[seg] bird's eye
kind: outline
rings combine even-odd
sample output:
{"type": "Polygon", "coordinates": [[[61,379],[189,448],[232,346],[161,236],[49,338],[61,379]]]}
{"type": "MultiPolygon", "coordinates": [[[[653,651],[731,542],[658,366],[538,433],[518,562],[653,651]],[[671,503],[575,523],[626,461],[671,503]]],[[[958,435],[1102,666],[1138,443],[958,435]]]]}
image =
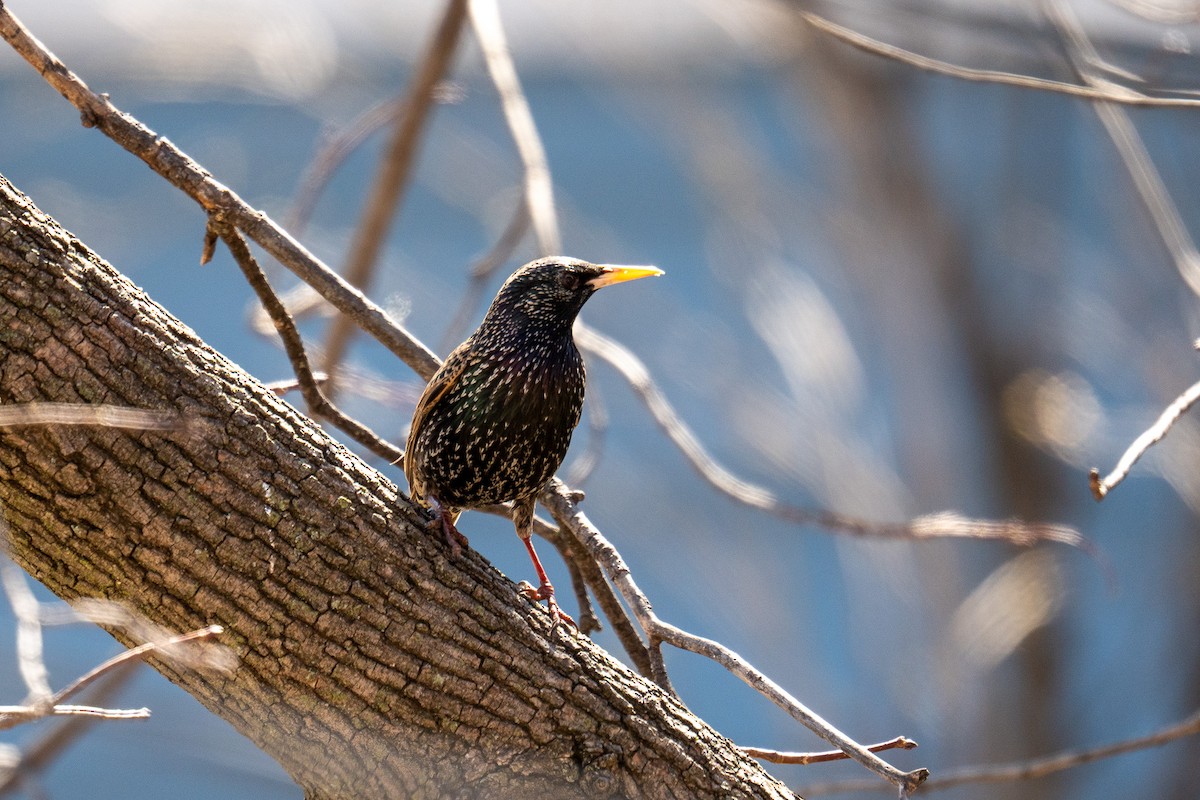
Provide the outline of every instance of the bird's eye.
{"type": "Polygon", "coordinates": [[[559,277],[559,282],[562,287],[570,291],[574,291],[578,289],[582,280],[579,275],[571,272],[562,272],[559,277]]]}

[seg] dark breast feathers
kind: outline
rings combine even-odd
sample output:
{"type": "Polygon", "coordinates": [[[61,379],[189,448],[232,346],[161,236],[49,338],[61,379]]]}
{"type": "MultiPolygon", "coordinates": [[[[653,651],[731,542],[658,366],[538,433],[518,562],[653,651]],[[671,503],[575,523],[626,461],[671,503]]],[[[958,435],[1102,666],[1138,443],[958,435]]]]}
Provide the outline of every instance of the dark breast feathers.
{"type": "Polygon", "coordinates": [[[441,504],[456,510],[532,496],[552,477],[565,455],[582,408],[585,376],[582,360],[570,337],[549,343],[531,342],[520,350],[473,346],[469,339],[448,358],[445,371],[451,378],[440,394],[429,397],[431,407],[418,417],[416,436],[408,450],[421,456],[405,470],[417,486],[435,491],[441,504]]]}

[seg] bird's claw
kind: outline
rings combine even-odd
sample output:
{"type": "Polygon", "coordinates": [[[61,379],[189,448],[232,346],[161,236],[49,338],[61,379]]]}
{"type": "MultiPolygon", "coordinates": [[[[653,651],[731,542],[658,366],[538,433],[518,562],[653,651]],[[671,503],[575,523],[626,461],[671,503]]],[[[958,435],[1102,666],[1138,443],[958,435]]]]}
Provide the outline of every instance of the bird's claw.
{"type": "Polygon", "coordinates": [[[579,627],[572,617],[561,610],[555,599],[553,586],[547,582],[536,588],[527,581],[521,581],[517,587],[519,594],[537,603],[546,601],[548,611],[552,619],[552,626],[551,635],[554,635],[560,622],[564,622],[577,631],[579,627]]]}
{"type": "Polygon", "coordinates": [[[462,551],[469,547],[469,541],[446,516],[439,512],[435,512],[435,516],[426,525],[426,529],[430,531],[440,530],[455,557],[461,555],[462,551]]]}

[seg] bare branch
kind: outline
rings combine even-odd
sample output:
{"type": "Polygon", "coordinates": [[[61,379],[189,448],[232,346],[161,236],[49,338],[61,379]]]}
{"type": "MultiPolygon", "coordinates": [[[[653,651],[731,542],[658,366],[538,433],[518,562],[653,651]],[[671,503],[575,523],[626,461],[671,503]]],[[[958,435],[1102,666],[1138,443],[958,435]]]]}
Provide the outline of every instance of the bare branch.
{"type": "Polygon", "coordinates": [[[1200,7],[1190,3],[1178,4],[1174,3],[1149,0],[1108,0],[1112,4],[1118,6],[1131,13],[1164,25],[1182,25],[1196,22],[1200,17],[1200,7]]]}
{"type": "MultiPolygon", "coordinates": [[[[1008,782],[1035,779],[1104,759],[1159,746],[1190,736],[1200,734],[1200,708],[1183,720],[1151,734],[1085,750],[1068,750],[1048,756],[1005,764],[973,766],[939,772],[937,777],[928,781],[922,788],[926,791],[950,788],[967,784],[1008,782]]],[[[810,785],[800,790],[805,797],[855,791],[867,791],[879,788],[877,783],[859,780],[810,785]]]]}
{"type": "Polygon", "coordinates": [[[495,0],[470,0],[469,6],[472,24],[485,58],[489,73],[499,93],[505,116],[524,168],[524,192],[540,255],[555,255],[561,252],[561,237],[556,216],[552,181],[545,152],[511,57],[495,0]]]}
{"type": "MultiPolygon", "coordinates": [[[[748,755],[772,763],[783,764],[808,765],[848,759],[847,753],[839,750],[810,753],[778,751],[772,749],[743,746],[738,748],[748,755]]],[[[905,737],[896,737],[885,742],[864,746],[870,752],[881,752],[893,749],[911,750],[919,746],[916,742],[905,737]]]]}
{"type": "Polygon", "coordinates": [[[1190,387],[1166,408],[1152,426],[1138,436],[1121,457],[1112,471],[1102,479],[1097,468],[1092,468],[1089,472],[1089,485],[1096,500],[1101,500],[1114,488],[1125,479],[1132,467],[1148,449],[1162,439],[1176,422],[1200,397],[1200,381],[1190,387]]]}
{"type": "MultiPolygon", "coordinates": [[[[41,736],[21,749],[17,758],[10,764],[0,764],[0,796],[13,789],[27,784],[31,777],[49,765],[79,737],[88,730],[95,718],[87,716],[70,716],[53,725],[41,736]]],[[[110,673],[94,686],[88,697],[91,702],[105,708],[110,705],[108,701],[115,696],[134,674],[130,669],[110,673]]]]}
{"type": "MultiPolygon", "coordinates": [[[[466,17],[467,0],[448,0],[441,21],[412,84],[406,102],[405,112],[400,118],[367,201],[362,218],[353,238],[343,274],[351,285],[365,290],[369,286],[385,239],[394,220],[408,182],[418,145],[433,104],[436,87],[448,70],[466,17]]],[[[350,316],[340,315],[334,319],[328,332],[322,358],[322,369],[331,376],[331,391],[336,382],[336,371],[352,338],[355,322],[350,316]]]]}
{"type": "Polygon", "coordinates": [[[621,556],[570,499],[566,487],[555,478],[540,498],[559,523],[577,539],[605,569],[651,641],[652,650],[659,641],[709,658],[734,674],[806,727],[897,787],[906,796],[917,788],[929,775],[926,769],[903,772],[884,761],[819,716],[735,652],[715,641],[691,634],[658,618],[648,600],[638,587],[621,556]]]}
{"type": "MultiPolygon", "coordinates": [[[[1179,273],[1194,293],[1200,294],[1200,254],[1143,141],[1126,110],[1109,102],[1093,103],[1093,108],[1108,132],[1179,273]]],[[[1112,86],[1111,82],[1097,75],[1088,67],[1113,70],[1100,56],[1070,6],[1060,0],[1042,0],[1043,11],[1050,17],[1068,45],[1068,56],[1087,85],[1102,89],[1112,86]]]]}
{"type": "Polygon", "coordinates": [[[245,241],[235,228],[223,224],[214,218],[210,223],[210,230],[215,230],[225,242],[239,267],[273,321],[293,368],[300,389],[311,414],[329,421],[360,444],[391,463],[398,463],[404,458],[402,450],[379,436],[366,426],[345,414],[327,398],[311,368],[299,331],[283,304],[271,288],[266,276],[253,257],[245,241]]]}
{"type": "MultiPolygon", "coordinates": [[[[106,709],[64,703],[69,699],[105,675],[126,667],[152,653],[157,653],[169,658],[175,658],[181,645],[219,634],[224,630],[218,624],[194,631],[143,644],[125,651],[99,665],[70,683],[62,689],[35,703],[17,706],[0,706],[0,731],[29,721],[51,715],[70,716],[80,715],[101,717],[109,719],[143,719],[149,716],[149,709],[106,709]]],[[[227,670],[232,667],[227,658],[210,659],[207,666],[227,670]]]]}
{"type": "Polygon", "coordinates": [[[151,715],[150,709],[145,707],[134,709],[103,708],[99,707],[82,705],[55,705],[51,713],[55,716],[79,716],[118,720],[137,719],[148,719],[151,715]]]}
{"type": "Polygon", "coordinates": [[[249,206],[233,191],[213,179],[209,173],[164,137],[159,136],[135,119],[116,108],[107,97],[93,92],[21,24],[4,5],[0,2],[0,34],[50,85],[79,110],[85,127],[96,127],[198,203],[209,213],[220,213],[341,312],[347,315],[424,378],[431,377],[439,363],[435,355],[380,308],[316,258],[264,213],[249,206]]]}
{"type": "MultiPolygon", "coordinates": [[[[176,660],[182,645],[223,634],[223,627],[219,625],[211,625],[204,628],[158,640],[148,642],[120,653],[104,662],[69,684],[53,696],[53,704],[57,706],[84,689],[106,673],[122,666],[142,659],[151,654],[156,653],[176,660]]],[[[225,663],[215,662],[212,666],[226,672],[233,666],[226,661],[225,663]]]]}
{"type": "Polygon", "coordinates": [[[960,66],[922,55],[877,40],[808,11],[801,10],[797,13],[808,24],[820,31],[865,52],[884,57],[927,71],[969,81],[1008,85],[1032,90],[1053,92],[1086,99],[1135,106],[1189,108],[1200,107],[1200,99],[1175,97],[1154,97],[1123,86],[1108,84],[1102,87],[1080,85],[1000,71],[977,69],[960,66]]]}
{"type": "Polygon", "coordinates": [[[816,525],[828,530],[864,537],[914,539],[955,537],[1005,540],[1020,546],[1028,546],[1041,541],[1054,542],[1082,548],[1091,552],[1090,546],[1078,532],[1067,526],[1011,520],[995,521],[973,519],[949,512],[926,515],[905,523],[880,523],[827,511],[808,509],[784,503],[770,490],[748,482],[731,473],[711,456],[693,432],[679,416],[653,379],[645,364],[620,343],[581,323],[577,323],[575,331],[578,344],[616,368],[646,405],[656,422],[702,477],[724,494],[741,503],[794,523],[816,525]]]}

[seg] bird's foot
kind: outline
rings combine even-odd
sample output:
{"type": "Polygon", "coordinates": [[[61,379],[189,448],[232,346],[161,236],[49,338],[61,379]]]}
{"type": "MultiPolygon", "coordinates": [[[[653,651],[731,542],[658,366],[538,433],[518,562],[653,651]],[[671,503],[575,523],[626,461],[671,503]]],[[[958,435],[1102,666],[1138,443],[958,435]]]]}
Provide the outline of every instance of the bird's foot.
{"type": "Polygon", "coordinates": [[[434,513],[434,517],[427,525],[427,529],[431,531],[439,527],[454,556],[459,556],[464,548],[469,547],[469,542],[466,536],[459,531],[454,523],[452,514],[431,496],[427,499],[434,513]]]}
{"type": "Polygon", "coordinates": [[[464,549],[469,547],[469,542],[466,536],[460,532],[452,521],[444,513],[441,517],[441,525],[444,536],[451,549],[454,556],[459,556],[464,549]]]}
{"type": "Polygon", "coordinates": [[[554,596],[554,587],[547,581],[540,586],[536,588],[527,581],[521,581],[518,585],[518,592],[527,598],[535,602],[546,601],[548,611],[552,619],[551,637],[553,637],[557,630],[559,623],[564,622],[578,631],[578,626],[572,617],[561,610],[554,596]]]}

